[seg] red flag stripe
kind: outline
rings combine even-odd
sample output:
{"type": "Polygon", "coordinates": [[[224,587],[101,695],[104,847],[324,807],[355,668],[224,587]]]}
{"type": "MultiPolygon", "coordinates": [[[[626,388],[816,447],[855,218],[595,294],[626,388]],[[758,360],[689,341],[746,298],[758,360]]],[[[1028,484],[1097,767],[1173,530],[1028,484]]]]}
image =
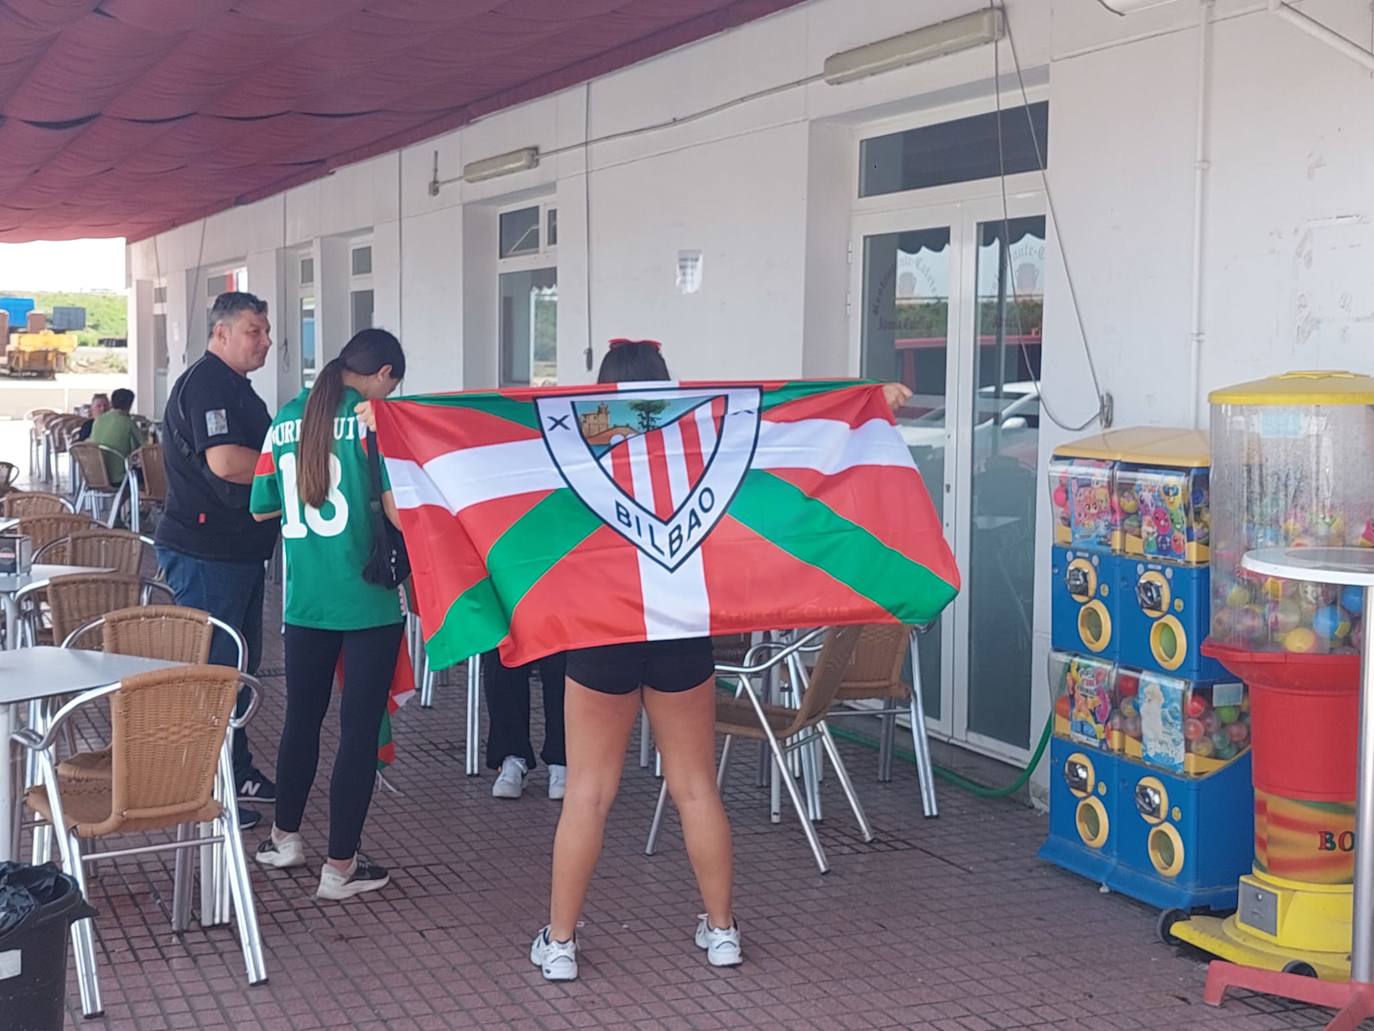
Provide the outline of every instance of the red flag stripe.
{"type": "Polygon", "coordinates": [[[646,633],[642,611],[643,603],[637,549],[609,527],[600,527],[556,564],[516,603],[510,620],[520,630],[519,652],[509,636],[500,643],[501,661],[510,666],[522,665],[531,658],[566,650],[568,640],[602,640],[606,644],[642,640],[646,633]]]}
{"type": "Polygon", "coordinates": [[[610,452],[612,479],[621,490],[633,498],[633,478],[631,469],[628,440],[619,443],[612,448],[610,452]]]}
{"type": "Polygon", "coordinates": [[[845,421],[852,427],[856,428],[876,418],[892,421],[891,409],[882,398],[882,394],[870,384],[857,384],[851,388],[829,391],[799,398],[761,412],[761,419],[771,422],[793,422],[815,418],[845,421]]]}
{"type": "Polygon", "coordinates": [[[273,456],[270,450],[265,450],[260,452],[254,473],[255,477],[262,476],[270,476],[275,475],[276,469],[273,456]]]}
{"type": "Polygon", "coordinates": [[[669,478],[668,459],[666,452],[663,433],[660,428],[644,435],[653,494],[654,512],[660,520],[667,521],[673,513],[673,500],[669,478]]]}
{"type": "Polygon", "coordinates": [[[421,465],[435,458],[459,449],[541,439],[538,430],[476,409],[456,408],[402,401],[395,401],[376,406],[379,435],[383,442],[383,453],[389,458],[413,461],[421,465]]]}
{"type": "Polygon", "coordinates": [[[788,613],[798,626],[823,626],[831,622],[836,613],[872,610],[872,622],[886,622],[891,620],[881,608],[816,567],[795,558],[771,542],[726,515],[701,546],[707,591],[711,604],[712,633],[733,632],[733,627],[757,622],[761,599],[786,591],[788,613]]]}
{"type": "Polygon", "coordinates": [[[683,445],[683,458],[686,468],[687,481],[690,486],[695,486],[704,471],[705,457],[703,453],[701,436],[697,425],[698,411],[693,409],[678,421],[683,445]]]}

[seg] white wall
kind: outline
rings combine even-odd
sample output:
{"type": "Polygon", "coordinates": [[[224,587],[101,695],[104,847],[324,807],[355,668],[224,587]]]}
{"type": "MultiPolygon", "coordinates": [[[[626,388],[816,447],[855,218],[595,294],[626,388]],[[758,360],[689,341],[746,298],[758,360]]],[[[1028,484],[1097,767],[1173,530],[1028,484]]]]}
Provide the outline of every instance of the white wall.
{"type": "MultiPolygon", "coordinates": [[[[399,331],[411,360],[410,391],[491,386],[496,378],[496,208],[520,198],[554,197],[559,207],[559,377],[564,383],[589,380],[583,349],[620,334],[664,338],[671,366],[683,378],[846,374],[853,368],[845,256],[855,195],[858,126],[991,96],[990,47],[840,87],[789,84],[818,72],[827,54],[974,9],[973,0],[817,0],[396,153],[360,163],[286,193],[159,236],[130,247],[131,279],[167,275],[172,375],[192,329],[205,265],[251,256],[249,289],[273,249],[322,243],[316,290],[322,353],[335,354],[347,335],[346,236],[372,232],[377,321],[399,331]],[[460,182],[462,163],[532,144],[545,154],[535,170],[478,184],[460,182]],[[581,149],[580,141],[656,124],[776,88],[701,119],[581,149]],[[703,288],[691,297],[676,292],[675,267],[680,249],[704,253],[703,288]],[[430,195],[436,157],[443,188],[430,195]]],[[[1374,331],[1374,85],[1367,73],[1246,0],[1218,0],[1212,52],[1203,340],[1197,396],[1189,396],[1192,228],[1198,3],[1186,0],[1129,18],[1114,18],[1092,0],[1008,0],[1016,47],[1028,84],[1050,84],[1050,178],[1058,217],[1048,254],[1043,390],[1050,406],[1065,422],[1080,422],[1096,408],[1078,323],[1083,322],[1103,388],[1115,396],[1117,425],[1189,423],[1208,388],[1297,366],[1347,366],[1369,372],[1374,331]],[[1075,310],[1063,261],[1068,261],[1081,310],[1075,310]]],[[[1308,0],[1302,9],[1355,39],[1370,39],[1370,8],[1363,0],[1308,0]]],[[[1036,588],[1035,720],[1047,709],[1043,655],[1048,646],[1047,582],[1036,588]]],[[[1006,103],[1017,99],[1009,45],[999,49],[1006,103]]],[[[1041,459],[1070,434],[1043,420],[1041,459]]],[[[1048,536],[1041,533],[1039,570],[1048,570],[1048,536]]]]}

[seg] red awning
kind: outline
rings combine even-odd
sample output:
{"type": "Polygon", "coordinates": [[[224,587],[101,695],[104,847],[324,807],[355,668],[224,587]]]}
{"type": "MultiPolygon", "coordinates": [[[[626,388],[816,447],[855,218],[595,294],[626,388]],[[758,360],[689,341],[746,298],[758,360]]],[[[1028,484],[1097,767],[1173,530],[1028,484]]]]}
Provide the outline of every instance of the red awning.
{"type": "Polygon", "coordinates": [[[0,241],[122,236],[136,239],[324,175],[334,168],[441,133],[496,110],[555,91],[798,3],[794,0],[4,0],[0,5],[0,241]]]}

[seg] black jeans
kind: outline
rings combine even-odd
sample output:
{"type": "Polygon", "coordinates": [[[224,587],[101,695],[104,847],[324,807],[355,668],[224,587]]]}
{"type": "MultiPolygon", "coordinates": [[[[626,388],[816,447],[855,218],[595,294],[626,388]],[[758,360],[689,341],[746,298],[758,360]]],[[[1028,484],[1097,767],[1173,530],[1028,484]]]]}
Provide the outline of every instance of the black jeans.
{"type": "Polygon", "coordinates": [[[321,727],[332,696],[336,666],[342,653],[344,681],[340,711],[340,740],[330,782],[329,859],[348,860],[357,852],[375,781],[380,723],[385,712],[404,627],[404,623],[355,631],[329,631],[287,625],[285,631],[287,708],[277,760],[276,827],[285,832],[298,832],[318,767],[321,727]]]}
{"type": "Polygon", "coordinates": [[[486,764],[489,769],[498,770],[507,756],[523,758],[530,770],[536,766],[530,735],[530,701],[529,678],[535,666],[539,669],[543,692],[545,727],[544,745],[540,757],[548,765],[566,765],[564,723],[565,656],[560,653],[515,669],[501,665],[498,653],[493,651],[482,656],[484,691],[489,713],[489,731],[486,750],[486,764]]]}
{"type": "MultiPolygon", "coordinates": [[[[159,546],[156,557],[179,605],[204,610],[238,630],[244,637],[247,651],[246,672],[257,675],[262,651],[265,568],[262,562],[235,563],[206,560],[159,546]]],[[[246,732],[241,727],[232,734],[233,768],[237,784],[241,784],[254,766],[246,732]]],[[[212,664],[236,666],[237,654],[231,638],[217,629],[213,636],[209,660],[212,664]]],[[[250,696],[245,687],[239,694],[238,711],[242,712],[250,696]]]]}

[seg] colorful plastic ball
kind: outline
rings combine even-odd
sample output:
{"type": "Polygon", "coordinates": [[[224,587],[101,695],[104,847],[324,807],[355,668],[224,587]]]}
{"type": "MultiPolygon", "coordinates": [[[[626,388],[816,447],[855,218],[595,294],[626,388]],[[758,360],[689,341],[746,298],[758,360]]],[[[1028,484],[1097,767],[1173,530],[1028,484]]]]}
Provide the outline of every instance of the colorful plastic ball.
{"type": "Polygon", "coordinates": [[[1209,758],[1213,756],[1215,751],[1215,747],[1213,741],[1209,738],[1204,736],[1192,741],[1189,750],[1194,754],[1204,758],[1209,758]]]}
{"type": "Polygon", "coordinates": [[[1071,713],[1071,700],[1067,694],[1062,694],[1056,699],[1055,708],[1056,716],[1066,720],[1070,719],[1071,713]]]}
{"type": "Polygon", "coordinates": [[[1235,622],[1235,634],[1238,639],[1253,646],[1264,644],[1268,636],[1268,627],[1263,611],[1254,605],[1236,611],[1235,622]]]}
{"type": "Polygon", "coordinates": [[[1222,725],[1222,721],[1215,710],[1211,710],[1202,717],[1202,722],[1207,733],[1215,737],[1221,731],[1222,725]]]}
{"type": "Polygon", "coordinates": [[[1214,757],[1221,760],[1227,760],[1233,757],[1237,754],[1237,747],[1228,737],[1220,741],[1213,740],[1214,750],[1214,757]]]}
{"type": "Polygon", "coordinates": [[[1216,714],[1223,724],[1230,724],[1234,723],[1240,719],[1241,713],[1239,705],[1230,705],[1226,706],[1220,706],[1215,709],[1216,714]]]}
{"type": "Polygon", "coordinates": [[[1331,641],[1340,641],[1349,636],[1351,628],[1350,621],[1339,607],[1332,605],[1327,605],[1317,610],[1313,615],[1312,628],[1316,634],[1331,641]]]}
{"type": "Polygon", "coordinates": [[[1124,514],[1129,515],[1138,512],[1139,508],[1139,499],[1135,492],[1127,490],[1123,491],[1119,494],[1119,510],[1124,514]]]}
{"type": "Polygon", "coordinates": [[[1137,701],[1134,696],[1130,696],[1121,699],[1119,706],[1119,711],[1124,718],[1129,718],[1138,716],[1137,701]]]}
{"type": "Polygon", "coordinates": [[[1187,740],[1195,742],[1204,739],[1206,735],[1205,727],[1203,723],[1200,719],[1191,718],[1184,721],[1184,736],[1187,740]]]}
{"type": "Polygon", "coordinates": [[[1138,694],[1139,686],[1139,678],[1136,674],[1121,670],[1118,674],[1117,687],[1119,696],[1123,699],[1132,698],[1138,694]]]}
{"type": "Polygon", "coordinates": [[[1318,643],[1318,637],[1314,631],[1306,627],[1296,627],[1286,633],[1283,637],[1283,646],[1287,651],[1297,654],[1307,654],[1316,650],[1318,643]]]}
{"type": "Polygon", "coordinates": [[[1243,608],[1251,603],[1253,596],[1250,589],[1245,585],[1237,583],[1230,588],[1226,595],[1226,606],[1233,608],[1243,608]]]}
{"type": "Polygon", "coordinates": [[[1242,746],[1248,743],[1250,735],[1250,729],[1248,725],[1242,722],[1234,722],[1226,725],[1225,729],[1228,736],[1232,743],[1238,746],[1242,746]]]}
{"type": "Polygon", "coordinates": [[[1053,496],[1053,501],[1054,507],[1062,510],[1068,508],[1068,492],[1066,487],[1062,484],[1055,489],[1053,496]]]}
{"type": "Polygon", "coordinates": [[[1123,730],[1127,736],[1138,741],[1142,738],[1142,721],[1140,716],[1136,715],[1128,717],[1125,721],[1123,730]]]}
{"type": "Polygon", "coordinates": [[[1353,616],[1358,616],[1362,613],[1364,601],[1363,588],[1355,586],[1346,586],[1341,590],[1340,599],[1340,607],[1353,616]]]}

